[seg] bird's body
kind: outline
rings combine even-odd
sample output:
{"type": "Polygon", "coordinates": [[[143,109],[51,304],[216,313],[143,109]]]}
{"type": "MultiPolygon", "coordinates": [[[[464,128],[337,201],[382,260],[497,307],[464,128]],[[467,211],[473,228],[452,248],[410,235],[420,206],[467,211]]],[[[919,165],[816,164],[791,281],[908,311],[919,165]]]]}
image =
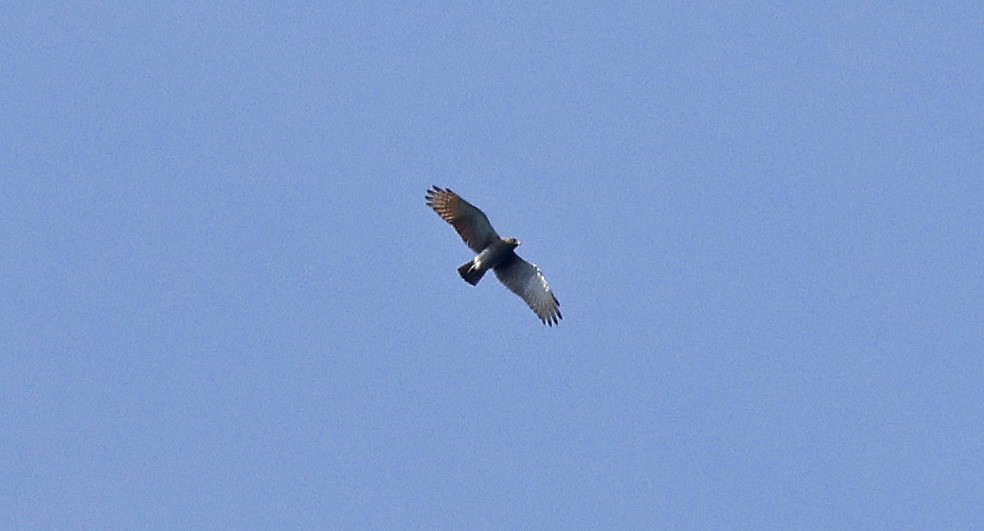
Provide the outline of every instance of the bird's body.
{"type": "Polygon", "coordinates": [[[458,268],[459,273],[465,281],[472,285],[477,285],[481,279],[485,272],[507,262],[517,255],[512,251],[520,244],[514,239],[500,239],[491,243],[484,249],[472,260],[458,268]]]}
{"type": "Polygon", "coordinates": [[[457,269],[464,281],[476,286],[488,270],[492,269],[501,282],[525,301],[544,324],[555,325],[562,319],[558,302],[541,271],[534,265],[520,258],[514,251],[521,243],[514,238],[502,238],[495,231],[482,211],[467,202],[451,190],[434,186],[426,193],[427,204],[455,229],[470,248],[478,254],[474,258],[457,269]]]}

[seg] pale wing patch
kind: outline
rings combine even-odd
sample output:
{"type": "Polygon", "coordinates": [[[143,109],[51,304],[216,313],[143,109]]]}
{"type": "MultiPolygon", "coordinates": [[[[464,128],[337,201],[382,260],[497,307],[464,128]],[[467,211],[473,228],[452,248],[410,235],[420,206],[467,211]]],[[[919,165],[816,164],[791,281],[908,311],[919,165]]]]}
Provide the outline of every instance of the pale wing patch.
{"type": "Polygon", "coordinates": [[[545,324],[552,325],[557,324],[562,318],[559,308],[559,303],[550,288],[546,279],[538,267],[518,257],[506,264],[495,268],[495,272],[500,281],[512,291],[521,297],[541,320],[545,324]]]}

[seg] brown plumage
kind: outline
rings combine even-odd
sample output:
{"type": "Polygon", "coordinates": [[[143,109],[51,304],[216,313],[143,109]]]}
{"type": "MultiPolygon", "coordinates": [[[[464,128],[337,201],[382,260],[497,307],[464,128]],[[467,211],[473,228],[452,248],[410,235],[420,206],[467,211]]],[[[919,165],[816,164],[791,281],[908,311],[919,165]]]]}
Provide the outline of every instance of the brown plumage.
{"type": "Polygon", "coordinates": [[[514,238],[501,238],[491,225],[486,215],[479,209],[470,204],[451,190],[433,186],[427,193],[426,200],[428,205],[456,230],[469,248],[478,253],[476,257],[457,269],[464,281],[476,286],[487,270],[492,269],[501,282],[524,300],[544,324],[552,326],[562,319],[558,302],[541,271],[534,265],[520,258],[513,250],[521,244],[514,238]]]}

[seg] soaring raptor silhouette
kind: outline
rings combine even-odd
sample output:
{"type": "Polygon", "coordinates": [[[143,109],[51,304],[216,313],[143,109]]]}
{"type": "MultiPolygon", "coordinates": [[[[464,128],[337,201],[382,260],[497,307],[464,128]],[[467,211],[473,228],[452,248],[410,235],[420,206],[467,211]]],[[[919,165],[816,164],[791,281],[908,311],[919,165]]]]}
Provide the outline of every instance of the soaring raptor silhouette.
{"type": "Polygon", "coordinates": [[[427,204],[457,231],[468,247],[478,254],[475,258],[458,268],[458,272],[464,280],[474,287],[488,270],[492,269],[503,284],[524,300],[544,324],[552,326],[562,319],[558,302],[539,268],[519,257],[513,250],[521,244],[516,238],[503,238],[498,235],[483,212],[463,199],[451,190],[433,186],[426,194],[427,204]]]}

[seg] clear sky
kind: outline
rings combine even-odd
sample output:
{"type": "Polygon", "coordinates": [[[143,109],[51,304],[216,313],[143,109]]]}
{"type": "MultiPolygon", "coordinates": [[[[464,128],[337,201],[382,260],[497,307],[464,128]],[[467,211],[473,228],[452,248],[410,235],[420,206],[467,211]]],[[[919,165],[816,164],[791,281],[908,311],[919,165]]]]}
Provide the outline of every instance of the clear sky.
{"type": "Polygon", "coordinates": [[[183,529],[317,528],[969,528],[984,519],[984,3],[976,2],[674,3],[372,2],[248,3],[15,3],[0,16],[0,528],[183,529]],[[472,253],[423,200],[429,185],[448,186],[484,210],[500,233],[524,241],[518,253],[541,267],[562,304],[564,321],[550,329],[491,276],[471,288],[454,271],[472,253]]]}

